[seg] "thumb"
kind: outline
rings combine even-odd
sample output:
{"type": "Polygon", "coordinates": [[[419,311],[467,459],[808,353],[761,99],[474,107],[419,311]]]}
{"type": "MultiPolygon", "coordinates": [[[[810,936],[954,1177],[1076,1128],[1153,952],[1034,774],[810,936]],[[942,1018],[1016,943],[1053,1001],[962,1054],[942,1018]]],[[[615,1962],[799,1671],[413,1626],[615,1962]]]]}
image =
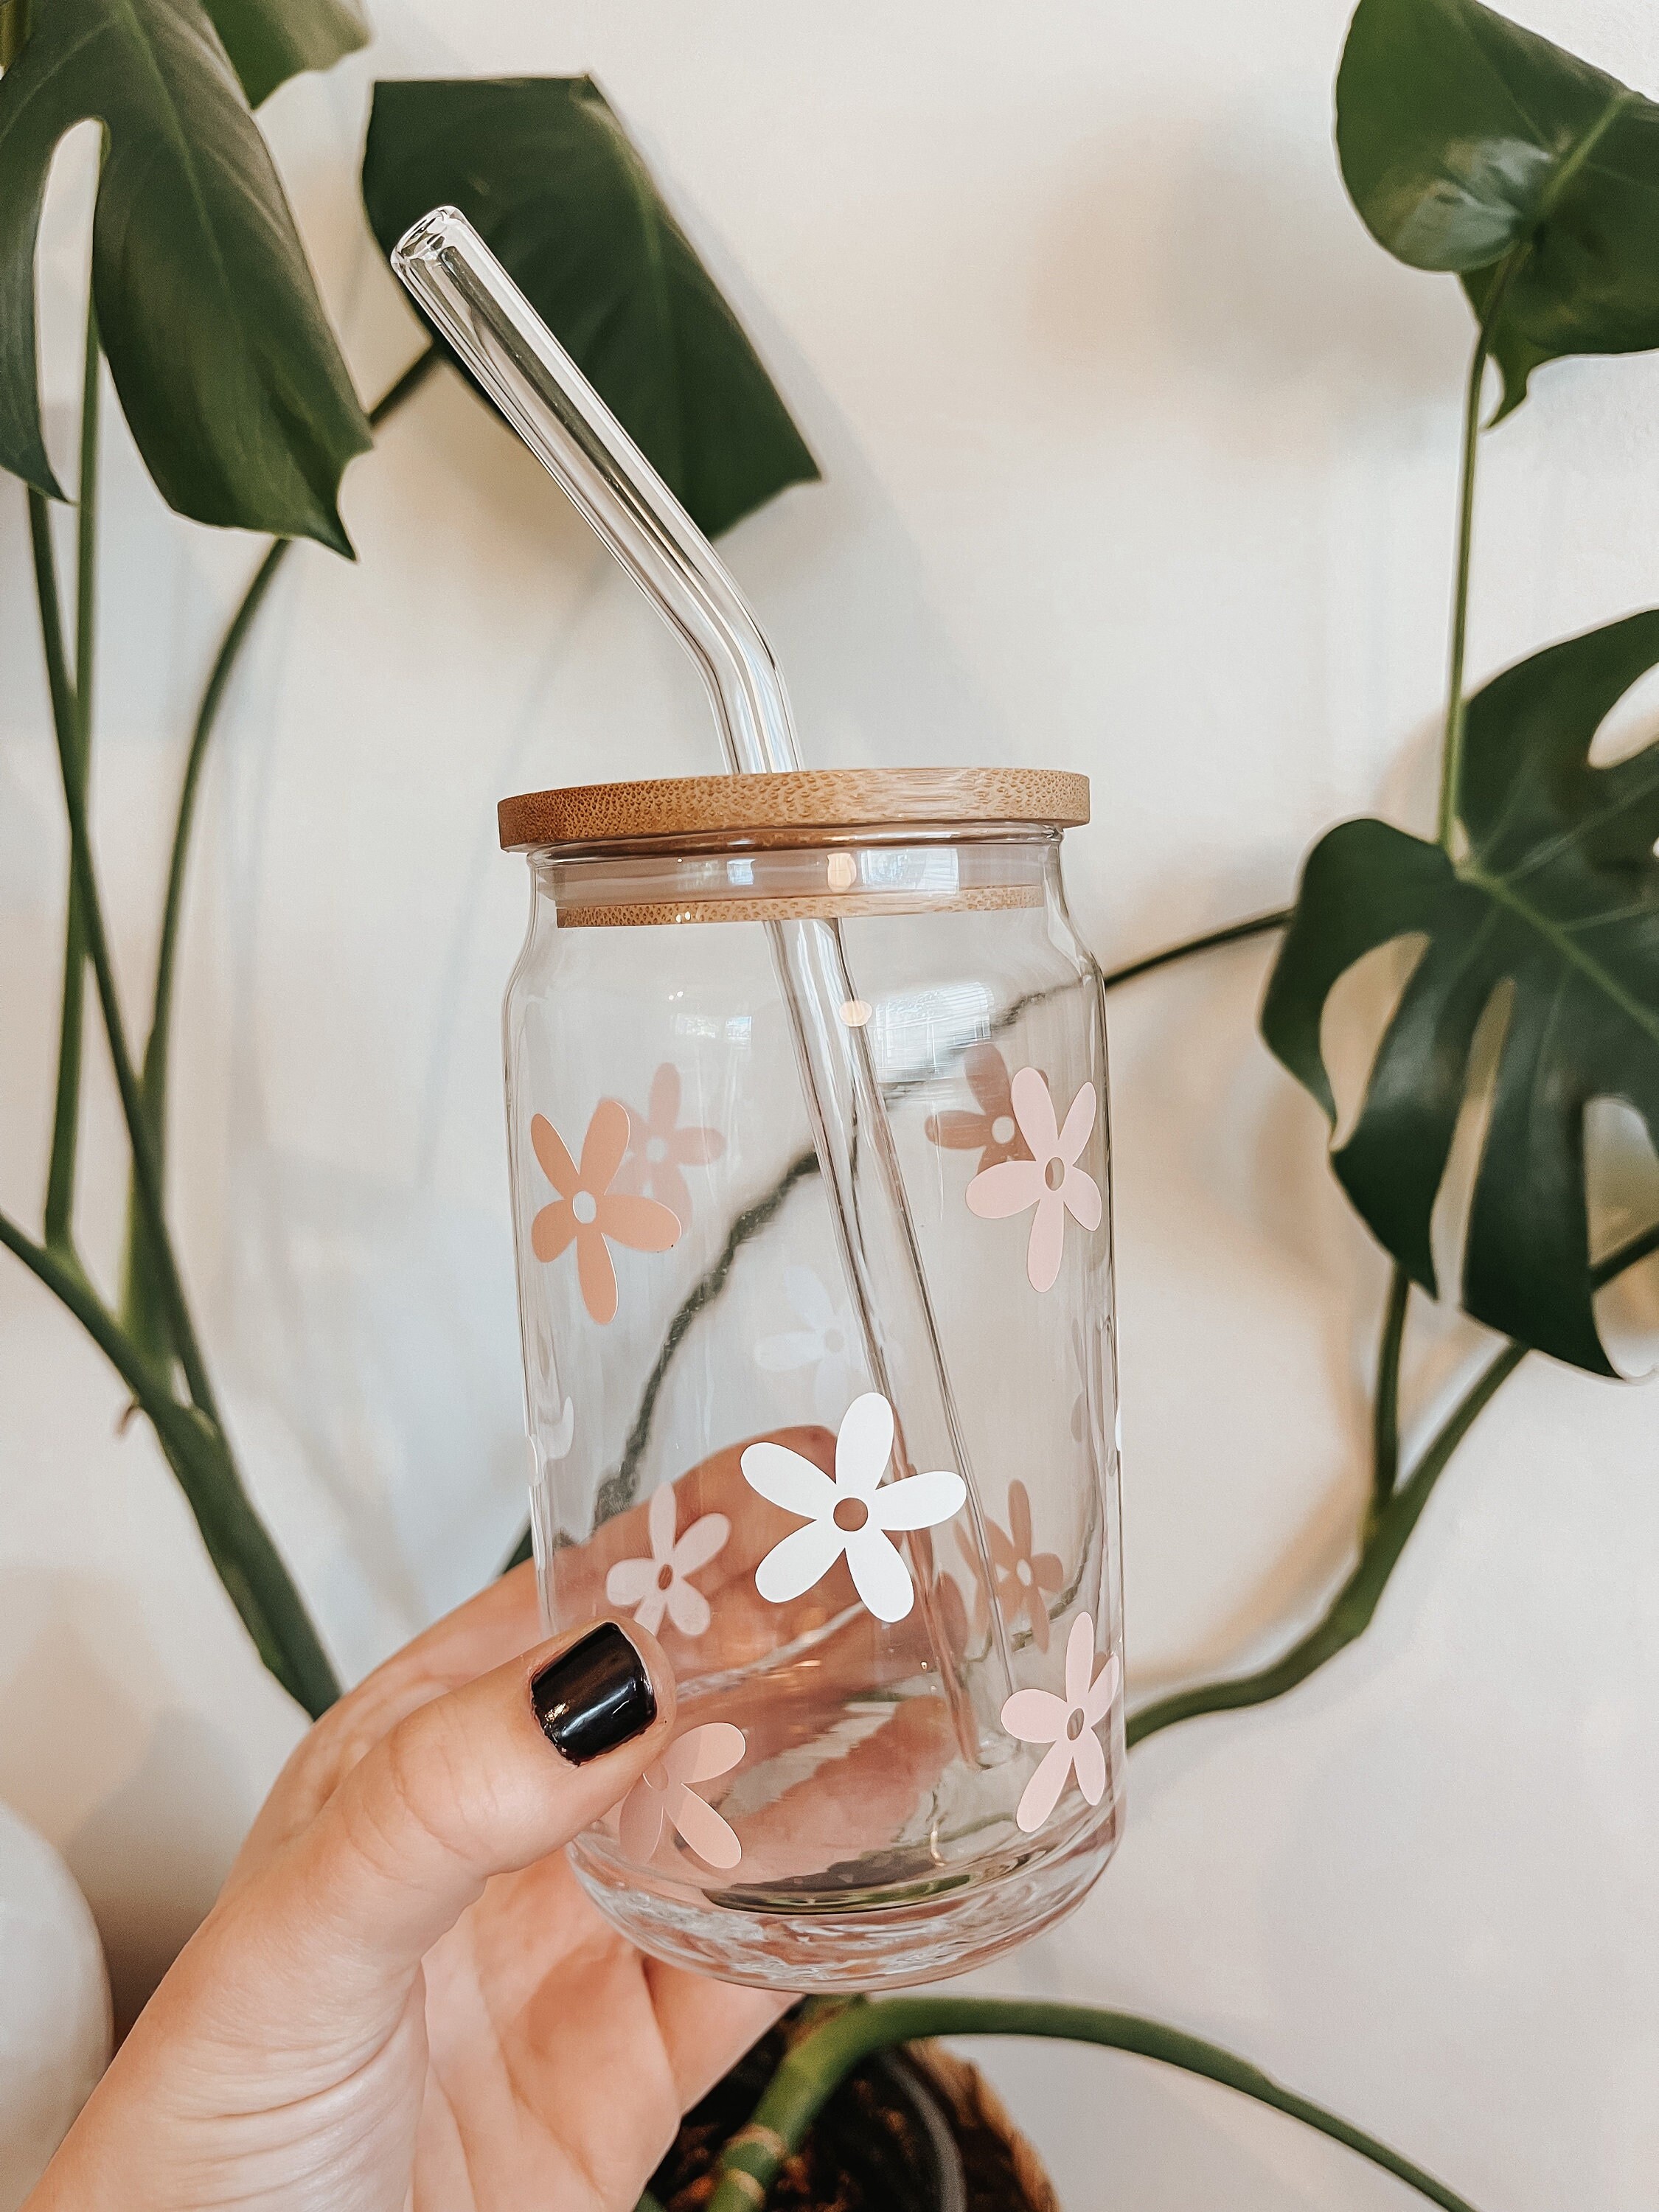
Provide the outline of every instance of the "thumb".
{"type": "Polygon", "coordinates": [[[605,1620],[550,1642],[409,1714],[357,1764],[272,1875],[280,1884],[293,1883],[310,1936],[323,1947],[336,1989],[356,1966],[380,1985],[408,1973],[479,1895],[490,1876],[520,1869],[552,1853],[617,1802],[665,1748],[676,1706],[672,1671],[653,1638],[605,1620]]]}

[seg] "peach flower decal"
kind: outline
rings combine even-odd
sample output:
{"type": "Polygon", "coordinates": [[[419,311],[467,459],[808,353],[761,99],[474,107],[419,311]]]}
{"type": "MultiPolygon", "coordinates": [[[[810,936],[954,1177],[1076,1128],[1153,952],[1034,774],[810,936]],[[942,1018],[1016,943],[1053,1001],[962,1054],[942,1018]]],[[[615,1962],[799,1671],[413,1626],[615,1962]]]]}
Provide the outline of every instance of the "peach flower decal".
{"type": "Polygon", "coordinates": [[[688,1846],[709,1865],[723,1869],[737,1867],[742,1856],[738,1838],[725,1819],[696,1794],[693,1786],[732,1771],[745,1755],[746,1741],[743,1730],[730,1723],[714,1723],[692,1729],[672,1743],[662,1759],[650,1767],[622,1803],[618,1836],[623,1851],[637,1863],[647,1863],[655,1855],[665,1825],[672,1827],[688,1846]]]}
{"type": "Polygon", "coordinates": [[[1028,1492],[1022,1480],[1012,1480],[1008,1493],[1009,1533],[987,1519],[986,1529],[999,1600],[1006,1622],[1011,1630],[1022,1610],[1027,1614],[1036,1649],[1046,1652],[1049,1643],[1049,1621],[1045,1593],[1060,1589],[1065,1580],[1062,1562],[1056,1554],[1032,1553],[1032,1522],[1028,1492]]]}
{"type": "Polygon", "coordinates": [[[834,1482],[812,1462],[771,1441],[751,1444],[741,1456],[744,1478],[760,1495],[807,1522],[769,1551],[756,1572],[757,1589],[767,1601],[780,1605],[803,1595],[830,1571],[844,1553],[859,1598],[876,1618],[890,1624],[908,1617],[915,1601],[911,1573],[887,1532],[929,1528],[952,1518],[966,1503],[966,1486],[959,1474],[947,1471],[921,1473],[882,1485],[893,1449],[895,1425],[891,1405],[878,1392],[857,1398],[843,1417],[837,1437],[834,1482]]]}
{"type": "Polygon", "coordinates": [[[531,1245],[537,1259],[550,1262],[558,1259],[573,1241],[576,1243],[580,1285],[586,1308],[595,1322],[609,1323],[617,1310],[617,1285],[607,1239],[635,1249],[655,1252],[672,1249],[681,1235],[681,1222],[668,1206],[649,1198],[616,1192],[612,1188],[627,1146],[630,1127],[628,1111],[617,1100],[600,1100],[587,1127],[579,1168],[551,1122],[539,1114],[532,1118],[531,1138],[536,1157],[559,1197],[537,1212],[532,1224],[531,1245]]]}
{"type": "Polygon", "coordinates": [[[678,1506],[672,1485],[665,1484],[653,1493],[647,1516],[652,1556],[620,1560],[611,1567],[605,1587],[607,1602],[620,1608],[634,1606],[633,1619],[650,1633],[657,1634],[665,1613],[676,1630],[689,1639],[702,1636],[713,1618],[708,1599],[690,1583],[687,1577],[714,1559],[729,1538],[731,1523],[726,1514],[708,1513],[697,1518],[677,1538],[678,1506]]]}
{"type": "Polygon", "coordinates": [[[686,1165],[708,1165],[723,1156],[726,1139],[717,1129],[678,1125],[683,1086],[680,1073],[674,1062],[664,1062],[653,1077],[644,1116],[629,1110],[629,1146],[615,1180],[615,1189],[628,1194],[648,1194],[668,1206],[684,1227],[690,1222],[692,1209],[690,1194],[681,1170],[686,1165]]]}
{"type": "Polygon", "coordinates": [[[969,1209],[981,1218],[1003,1218],[1035,1206],[1036,1211],[1028,1243],[1027,1273],[1034,1290],[1046,1292],[1057,1279],[1063,1249],[1065,1215],[1068,1211],[1087,1231],[1098,1228],[1102,1216],[1101,1194],[1093,1178],[1076,1164],[1091,1133],[1098,1106],[1092,1083],[1081,1086],[1059,1129],[1046,1078],[1036,1068],[1022,1067],[1012,1078],[1011,1094],[1015,1116],[1032,1156],[1027,1160],[1008,1159],[980,1171],[969,1184],[966,1194],[969,1209]]]}
{"type": "Polygon", "coordinates": [[[1000,1718],[1004,1729],[1019,1742],[1049,1746],[1028,1782],[1016,1811],[1016,1823],[1022,1833],[1035,1833],[1052,1814],[1073,1772],[1087,1804],[1097,1807],[1104,1795],[1107,1778],[1106,1758],[1097,1731],[1110,1712],[1117,1692],[1120,1668],[1115,1653],[1106,1660],[1097,1676],[1093,1674],[1095,1630],[1091,1617],[1085,1613],[1074,1621],[1066,1644],[1064,1696],[1033,1688],[1017,1691],[1002,1705],[1000,1718]]]}
{"type": "Polygon", "coordinates": [[[939,1147],[980,1152],[979,1173],[1006,1161],[1030,1158],[1030,1150],[1014,1114],[1009,1072],[1000,1050],[987,1042],[971,1046],[963,1057],[963,1073],[981,1110],[977,1114],[954,1109],[927,1117],[924,1133],[939,1147]]]}

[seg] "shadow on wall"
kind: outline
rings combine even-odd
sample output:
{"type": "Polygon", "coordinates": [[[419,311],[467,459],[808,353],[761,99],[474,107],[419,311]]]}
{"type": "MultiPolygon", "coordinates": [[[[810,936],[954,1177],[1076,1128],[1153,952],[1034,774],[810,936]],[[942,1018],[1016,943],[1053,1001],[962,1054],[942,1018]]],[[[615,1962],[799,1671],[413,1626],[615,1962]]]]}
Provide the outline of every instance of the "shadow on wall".
{"type": "MultiPolygon", "coordinates": [[[[1216,119],[1174,113],[1149,131],[1146,159],[1120,137],[1089,177],[1074,180],[1052,222],[1048,251],[1033,265],[1032,313],[1061,361],[1069,359],[1092,385],[1104,374],[1167,390],[1173,374],[1190,393],[1204,386],[1252,407],[1281,391],[1302,407],[1310,382],[1324,390],[1337,413],[1378,415],[1454,397],[1469,344],[1468,314],[1455,283],[1427,287],[1374,245],[1346,197],[1332,147],[1310,136],[1301,114],[1263,104],[1231,106],[1216,119]],[[1153,317],[1136,325],[1120,313],[1125,299],[1153,305],[1153,317]],[[1188,159],[1171,162],[1170,139],[1190,138],[1188,159]]],[[[1273,416],[1253,416],[1264,443],[1274,430],[1273,416]]],[[[1306,422],[1285,417],[1286,433],[1305,441],[1306,422]]]]}
{"type": "Polygon", "coordinates": [[[30,1571],[0,1581],[0,1620],[41,1623],[6,1671],[7,1727],[0,1737],[0,1798],[26,1807],[35,1824],[59,1836],[59,1850],[91,1905],[106,1953],[118,2035],[125,2029],[210,1905],[252,1815],[239,1763],[222,1732],[198,1716],[155,1707],[162,1693],[158,1667],[131,1595],[117,1583],[30,1571]]]}

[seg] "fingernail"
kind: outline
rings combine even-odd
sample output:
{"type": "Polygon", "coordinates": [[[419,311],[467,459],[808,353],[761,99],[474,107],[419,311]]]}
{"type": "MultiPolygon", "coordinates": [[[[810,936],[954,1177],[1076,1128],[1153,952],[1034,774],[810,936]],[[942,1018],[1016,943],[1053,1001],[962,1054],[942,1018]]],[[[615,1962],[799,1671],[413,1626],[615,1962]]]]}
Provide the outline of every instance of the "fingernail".
{"type": "Polygon", "coordinates": [[[657,1717],[657,1703],[647,1668],[634,1644],[615,1622],[602,1622],[544,1667],[531,1680],[531,1698],[539,1724],[550,1742],[572,1764],[581,1765],[643,1732],[657,1717]]]}

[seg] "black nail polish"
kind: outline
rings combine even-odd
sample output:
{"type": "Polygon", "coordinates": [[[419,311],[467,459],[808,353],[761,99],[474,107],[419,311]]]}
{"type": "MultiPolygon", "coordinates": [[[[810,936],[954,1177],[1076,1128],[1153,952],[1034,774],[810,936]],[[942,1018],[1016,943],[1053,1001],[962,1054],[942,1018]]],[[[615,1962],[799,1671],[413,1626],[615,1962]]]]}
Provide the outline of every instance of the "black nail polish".
{"type": "Polygon", "coordinates": [[[604,1621],[544,1668],[531,1681],[532,1701],[543,1731],[562,1755],[574,1764],[581,1765],[639,1735],[655,1720],[658,1707],[647,1668],[633,1643],[616,1623],[604,1621]]]}

